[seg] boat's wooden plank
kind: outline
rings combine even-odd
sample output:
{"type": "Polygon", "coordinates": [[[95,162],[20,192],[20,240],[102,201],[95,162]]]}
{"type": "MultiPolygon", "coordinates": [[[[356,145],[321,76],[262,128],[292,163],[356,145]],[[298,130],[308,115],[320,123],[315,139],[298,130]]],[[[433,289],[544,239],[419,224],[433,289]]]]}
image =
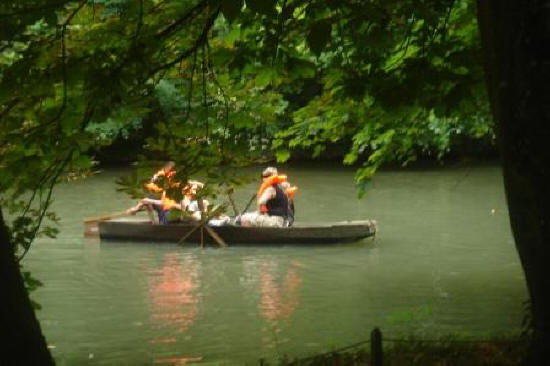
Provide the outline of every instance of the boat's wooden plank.
{"type": "MultiPolygon", "coordinates": [[[[374,222],[370,220],[333,223],[315,224],[299,224],[290,228],[245,227],[228,225],[215,228],[216,233],[228,243],[255,244],[271,243],[278,244],[301,243],[322,243],[357,240],[374,235],[376,230],[374,222]]],[[[100,238],[105,239],[122,239],[156,241],[178,241],[197,224],[188,224],[154,225],[141,221],[130,221],[114,220],[100,223],[100,238]]],[[[185,240],[188,242],[200,242],[200,231],[195,231],[185,240]]]]}

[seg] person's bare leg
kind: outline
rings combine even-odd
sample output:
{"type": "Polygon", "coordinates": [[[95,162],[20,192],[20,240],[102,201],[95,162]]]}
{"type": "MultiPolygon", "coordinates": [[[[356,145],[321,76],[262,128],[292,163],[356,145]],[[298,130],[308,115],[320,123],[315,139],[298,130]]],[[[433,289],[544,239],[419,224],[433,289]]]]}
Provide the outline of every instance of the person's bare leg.
{"type": "Polygon", "coordinates": [[[154,207],[155,205],[161,207],[162,205],[162,201],[148,198],[145,198],[141,200],[142,205],[143,204],[147,211],[149,218],[150,219],[152,224],[157,224],[159,223],[158,219],[154,213],[154,207]]]}
{"type": "Polygon", "coordinates": [[[145,206],[146,210],[149,218],[152,224],[158,224],[158,221],[154,214],[153,210],[152,205],[148,204],[146,205],[145,206]]]}
{"type": "Polygon", "coordinates": [[[139,201],[138,204],[126,210],[127,213],[133,215],[134,215],[138,212],[143,209],[143,205],[141,201],[139,201]]]}
{"type": "Polygon", "coordinates": [[[161,201],[148,198],[144,198],[139,201],[137,205],[127,210],[128,213],[134,215],[139,211],[143,210],[145,209],[152,224],[158,224],[158,221],[155,216],[153,210],[153,205],[156,204],[162,204],[162,202],[161,201]]]}

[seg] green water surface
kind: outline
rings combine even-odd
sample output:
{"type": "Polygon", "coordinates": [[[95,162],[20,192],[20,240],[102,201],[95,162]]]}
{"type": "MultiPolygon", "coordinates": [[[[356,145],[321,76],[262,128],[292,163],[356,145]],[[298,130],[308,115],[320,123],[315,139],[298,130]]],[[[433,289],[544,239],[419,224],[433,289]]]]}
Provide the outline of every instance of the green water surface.
{"type": "MultiPolygon", "coordinates": [[[[479,165],[416,170],[380,172],[369,186],[367,196],[357,201],[352,170],[326,166],[289,167],[284,170],[300,189],[296,197],[297,221],[335,221],[372,218],[378,221],[377,238],[349,244],[308,246],[234,247],[225,250],[168,244],[117,242],[104,243],[83,237],[82,218],[126,209],[135,202],[116,190],[115,178],[126,172],[108,170],[90,179],[61,185],[55,192],[54,210],[62,217],[61,232],[57,240],[41,239],[35,243],[24,263],[26,268],[46,284],[32,295],[43,307],[38,316],[54,357],[59,365],[254,364],[261,358],[272,361],[283,355],[304,356],[337,348],[367,339],[373,327],[380,326],[385,337],[397,338],[409,335],[427,339],[450,334],[477,339],[518,332],[522,317],[522,303],[527,297],[523,275],[510,232],[500,169],[497,165],[479,165]]],[[[248,186],[235,193],[236,201],[243,207],[256,187],[248,186]]]]}

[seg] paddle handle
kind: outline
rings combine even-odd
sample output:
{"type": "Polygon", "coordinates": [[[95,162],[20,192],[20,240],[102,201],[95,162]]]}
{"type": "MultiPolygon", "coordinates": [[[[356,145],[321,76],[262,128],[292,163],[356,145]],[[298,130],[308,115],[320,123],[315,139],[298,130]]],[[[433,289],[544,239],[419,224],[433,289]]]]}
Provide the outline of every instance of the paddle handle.
{"type": "Polygon", "coordinates": [[[112,218],[128,215],[130,214],[126,211],[120,211],[114,213],[96,216],[92,217],[84,218],[82,222],[87,223],[99,221],[108,220],[112,218]]]}
{"type": "Polygon", "coordinates": [[[250,200],[243,211],[240,211],[244,214],[248,209],[256,197],[256,193],[254,193],[251,198],[250,200]]]}

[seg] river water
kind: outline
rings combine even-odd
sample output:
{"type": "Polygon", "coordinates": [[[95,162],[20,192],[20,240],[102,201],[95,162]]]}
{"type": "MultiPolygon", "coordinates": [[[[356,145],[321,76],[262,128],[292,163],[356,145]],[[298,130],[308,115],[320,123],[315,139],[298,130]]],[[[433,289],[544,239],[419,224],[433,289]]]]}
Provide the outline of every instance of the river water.
{"type": "MultiPolygon", "coordinates": [[[[287,167],[285,171],[300,190],[296,197],[297,221],[335,221],[372,218],[378,221],[377,238],[348,244],[310,246],[234,247],[227,249],[202,249],[189,245],[118,242],[101,243],[97,240],[83,238],[82,218],[117,211],[133,205],[133,201],[116,190],[115,180],[124,171],[105,171],[91,179],[60,185],[55,193],[55,210],[62,219],[60,236],[56,240],[41,239],[35,243],[23,265],[45,284],[32,295],[43,306],[38,315],[50,348],[59,365],[91,364],[96,365],[200,364],[205,365],[257,364],[260,357],[273,362],[282,356],[305,356],[334,349],[367,339],[374,326],[381,327],[385,337],[399,338],[411,335],[421,339],[432,339],[449,334],[474,339],[518,333],[522,317],[522,303],[527,297],[524,279],[510,232],[500,169],[497,165],[486,164],[429,169],[383,171],[377,174],[363,199],[357,200],[352,170],[322,166],[287,167]]],[[[256,187],[248,186],[235,193],[236,201],[243,207],[256,187]]]]}

